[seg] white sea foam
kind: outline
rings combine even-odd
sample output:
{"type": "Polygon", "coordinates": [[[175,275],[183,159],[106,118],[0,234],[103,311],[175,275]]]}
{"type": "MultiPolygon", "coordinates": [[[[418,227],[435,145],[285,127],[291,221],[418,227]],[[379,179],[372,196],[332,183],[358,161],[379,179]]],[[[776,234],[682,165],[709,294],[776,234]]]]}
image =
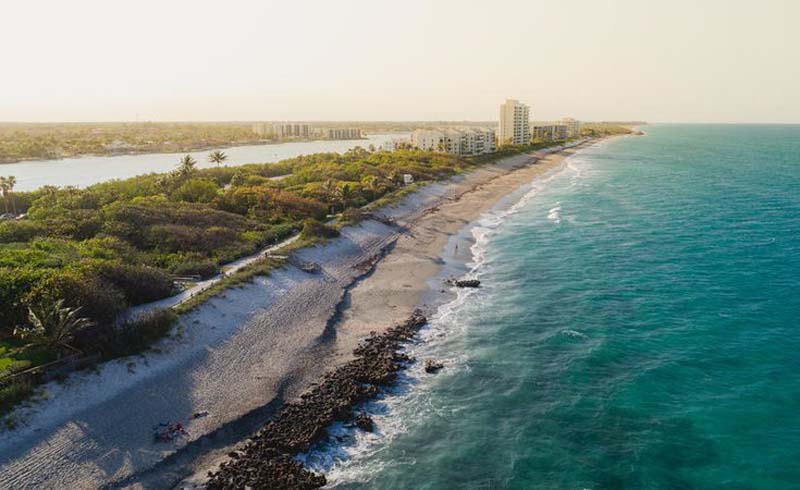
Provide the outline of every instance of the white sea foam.
{"type": "Polygon", "coordinates": [[[548,212],[547,219],[551,222],[557,224],[561,223],[560,215],[561,207],[560,202],[558,202],[555,207],[551,208],[548,212]]]}

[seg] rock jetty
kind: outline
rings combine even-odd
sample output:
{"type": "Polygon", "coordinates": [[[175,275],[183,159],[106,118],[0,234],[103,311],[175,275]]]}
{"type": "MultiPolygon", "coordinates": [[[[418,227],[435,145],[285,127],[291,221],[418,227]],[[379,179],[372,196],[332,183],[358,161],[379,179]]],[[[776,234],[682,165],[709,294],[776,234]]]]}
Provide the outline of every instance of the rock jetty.
{"type": "Polygon", "coordinates": [[[295,457],[325,439],[328,427],[337,421],[354,423],[363,430],[372,430],[373,422],[367,415],[354,413],[353,406],[377,395],[380,387],[394,383],[398,372],[412,360],[399,351],[403,343],[411,339],[428,320],[418,309],[409,319],[381,334],[371,333],[354,351],[355,359],[326,374],[321,382],[302,395],[299,401],[286,404],[273,419],[228,461],[221,464],[217,472],[209,472],[208,489],[274,488],[289,489],[315,489],[326,485],[325,477],[307,470],[295,457]]]}

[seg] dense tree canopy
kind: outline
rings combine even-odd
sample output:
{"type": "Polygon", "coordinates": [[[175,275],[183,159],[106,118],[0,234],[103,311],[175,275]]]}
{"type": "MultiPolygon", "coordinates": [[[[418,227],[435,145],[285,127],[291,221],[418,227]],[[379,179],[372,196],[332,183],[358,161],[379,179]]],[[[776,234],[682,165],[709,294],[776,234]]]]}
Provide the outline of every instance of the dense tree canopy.
{"type": "Polygon", "coordinates": [[[419,151],[371,152],[359,147],[344,154],[327,153],[303,156],[278,163],[195,169],[191,159],[176,157],[176,171],[169,174],[155,174],[102,183],[84,189],[47,187],[33,192],[16,193],[16,204],[28,219],[0,221],[0,336],[10,335],[14,327],[25,323],[29,305],[63,299],[66,307],[82,307],[85,315],[97,323],[109,322],[127,307],[165,297],[172,292],[174,276],[213,276],[222,264],[255,251],[301,229],[312,220],[323,221],[330,214],[365,205],[398,189],[402,174],[412,174],[417,182],[439,179],[463,170],[470,162],[447,155],[419,151]]]}

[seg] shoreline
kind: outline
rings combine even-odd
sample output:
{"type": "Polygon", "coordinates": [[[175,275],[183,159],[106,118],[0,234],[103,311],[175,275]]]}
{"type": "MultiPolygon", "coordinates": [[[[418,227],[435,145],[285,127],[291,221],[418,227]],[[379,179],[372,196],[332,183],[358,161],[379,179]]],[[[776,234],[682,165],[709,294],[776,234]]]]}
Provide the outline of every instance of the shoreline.
{"type": "MultiPolygon", "coordinates": [[[[459,290],[442,284],[447,276],[460,276],[469,271],[466,264],[472,260],[471,245],[476,242],[468,236],[480,218],[488,213],[509,208],[522,199],[541,181],[559,173],[568,158],[581,149],[598,143],[601,139],[589,141],[576,148],[550,153],[546,151],[530,155],[528,161],[491,175],[471,176],[443,202],[400,223],[407,231],[399,236],[392,248],[365,278],[361,279],[349,292],[345,307],[335,325],[336,342],[333,348],[333,364],[329,367],[335,370],[359,359],[356,353],[363,342],[373,332],[384,336],[392,325],[399,325],[419,312],[430,317],[436,315],[439,308],[455,300],[459,290]]],[[[197,464],[195,473],[173,488],[205,488],[208,473],[232,464],[229,454],[204,459],[206,463],[197,464]]],[[[229,448],[239,458],[246,453],[247,444],[241,443],[229,448]]],[[[237,473],[228,466],[216,479],[218,483],[222,475],[231,477],[237,473]]],[[[340,422],[351,422],[355,411],[341,417],[340,422]]],[[[417,359],[417,364],[421,364],[428,359],[417,359]]]]}
{"type": "MultiPolygon", "coordinates": [[[[165,154],[175,154],[199,152],[203,152],[213,150],[220,150],[248,146],[267,146],[291,143],[305,143],[323,141],[369,141],[368,136],[356,139],[338,139],[334,140],[325,138],[315,139],[305,139],[278,141],[268,141],[256,140],[218,145],[193,147],[189,149],[157,150],[144,149],[138,150],[134,149],[126,151],[112,151],[105,153],[83,153],[49,158],[33,157],[14,160],[8,160],[0,159],[0,166],[21,163],[49,162],[67,160],[78,160],[83,158],[100,157],[135,156],[141,156],[165,154]]],[[[374,135],[395,134],[393,133],[368,133],[367,136],[374,135]]]]}
{"type": "Polygon", "coordinates": [[[157,351],[142,358],[132,367],[129,359],[109,363],[96,373],[81,373],[62,384],[54,383],[45,388],[54,395],[31,411],[26,425],[10,433],[0,434],[0,486],[49,488],[68,487],[168,487],[223,460],[228,452],[264,425],[284,402],[293,399],[326,372],[352,359],[353,346],[371,330],[383,331],[407,318],[433,283],[443,263],[441,252],[451,236],[512,191],[525,186],[536,176],[554,168],[576,150],[566,150],[532,164],[536,157],[524,154],[488,164],[444,182],[432,183],[380,212],[395,220],[400,229],[372,220],[345,229],[340,239],[296,252],[301,260],[322,264],[322,274],[309,274],[289,265],[249,285],[229,291],[184,316],[175,335],[159,344],[157,351]],[[189,436],[172,444],[153,445],[150,427],[163,420],[185,420],[189,436]],[[208,411],[210,415],[194,420],[186,419],[197,411],[208,411]]]}

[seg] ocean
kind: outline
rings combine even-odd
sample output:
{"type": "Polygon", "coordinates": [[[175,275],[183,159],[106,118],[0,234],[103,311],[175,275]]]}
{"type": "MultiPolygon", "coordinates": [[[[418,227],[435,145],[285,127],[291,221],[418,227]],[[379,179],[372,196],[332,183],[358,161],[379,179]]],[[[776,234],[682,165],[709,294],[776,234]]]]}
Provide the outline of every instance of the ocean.
{"type": "Polygon", "coordinates": [[[401,383],[364,408],[373,414],[378,430],[373,435],[338,426],[330,442],[304,457],[311,466],[326,473],[333,489],[636,489],[800,489],[800,159],[800,126],[710,125],[653,125],[642,127],[647,136],[611,139],[569,158],[564,167],[485,216],[471,227],[473,260],[466,268],[483,282],[480,289],[458,291],[458,298],[442,306],[409,352],[419,359],[441,359],[446,367],[436,375],[424,374],[420,361],[402,375],[401,383]]]}

